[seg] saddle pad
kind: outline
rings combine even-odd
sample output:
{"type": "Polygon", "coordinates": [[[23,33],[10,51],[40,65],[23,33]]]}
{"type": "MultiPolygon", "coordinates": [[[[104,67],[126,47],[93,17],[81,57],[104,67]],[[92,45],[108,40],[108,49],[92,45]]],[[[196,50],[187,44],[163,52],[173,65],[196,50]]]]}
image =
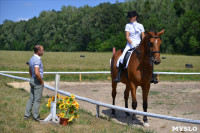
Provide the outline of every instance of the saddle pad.
{"type": "MultiPolygon", "coordinates": [[[[124,57],[123,64],[125,67],[125,69],[127,69],[129,62],[130,58],[132,54],[135,49],[135,48],[128,50],[124,57]]],[[[117,62],[117,67],[119,67],[119,63],[120,57],[117,62]]]]}

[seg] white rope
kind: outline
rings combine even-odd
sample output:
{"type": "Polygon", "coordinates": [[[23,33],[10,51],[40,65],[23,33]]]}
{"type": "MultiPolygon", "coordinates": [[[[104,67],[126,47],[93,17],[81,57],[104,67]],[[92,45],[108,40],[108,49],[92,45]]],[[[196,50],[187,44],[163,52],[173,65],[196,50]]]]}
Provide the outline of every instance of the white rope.
{"type": "MultiPolygon", "coordinates": [[[[105,107],[118,110],[122,111],[136,114],[141,115],[163,119],[175,121],[182,122],[197,124],[200,124],[200,120],[185,119],[183,118],[174,117],[170,116],[162,115],[151,113],[144,112],[130,109],[116,106],[100,102],[90,99],[86,98],[76,95],[75,94],[76,99],[77,99],[88,102],[94,104],[105,107]]],[[[27,78],[17,77],[19,76],[14,76],[6,74],[0,73],[0,75],[1,75],[17,79],[28,81],[29,81],[31,80],[27,78]]],[[[58,93],[68,96],[72,95],[71,94],[71,93],[60,90],[58,90],[58,93]]],[[[45,87],[53,91],[55,91],[55,88],[48,85],[44,84],[45,87]]]]}
{"type": "MultiPolygon", "coordinates": [[[[44,72],[44,74],[110,74],[110,71],[93,71],[91,72],[44,72]]],[[[175,75],[200,75],[200,73],[195,73],[181,72],[154,72],[154,74],[167,74],[172,75],[170,74],[175,75]]],[[[0,71],[0,73],[10,73],[23,74],[27,74],[30,72],[16,71],[0,71]]]]}

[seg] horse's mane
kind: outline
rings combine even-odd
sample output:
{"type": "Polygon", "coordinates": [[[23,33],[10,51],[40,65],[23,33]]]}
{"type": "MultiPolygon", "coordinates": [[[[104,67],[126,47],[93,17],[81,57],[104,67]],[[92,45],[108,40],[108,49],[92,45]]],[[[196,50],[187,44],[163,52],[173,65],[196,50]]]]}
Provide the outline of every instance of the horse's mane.
{"type": "Polygon", "coordinates": [[[147,40],[149,35],[147,33],[144,38],[142,40],[140,44],[140,45],[144,45],[144,42],[145,44],[147,40]]]}

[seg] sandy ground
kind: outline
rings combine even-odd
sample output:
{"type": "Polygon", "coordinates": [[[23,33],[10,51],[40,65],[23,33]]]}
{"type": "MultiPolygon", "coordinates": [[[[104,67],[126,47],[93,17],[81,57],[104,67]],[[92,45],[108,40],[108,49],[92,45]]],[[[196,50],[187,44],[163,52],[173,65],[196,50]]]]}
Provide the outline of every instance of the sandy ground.
{"type": "MultiPolygon", "coordinates": [[[[192,119],[196,120],[200,120],[200,82],[160,82],[156,85],[152,84],[148,100],[149,100],[149,105],[148,112],[153,113],[171,116],[192,119]]],[[[95,100],[106,103],[112,104],[111,89],[112,91],[111,82],[60,82],[60,89],[71,93],[77,95],[95,100]]],[[[185,127],[189,130],[198,129],[195,133],[200,132],[200,125],[194,124],[177,122],[166,120],[148,117],[150,126],[149,129],[159,133],[168,133],[172,132],[173,127],[185,127]]],[[[136,124],[132,122],[132,116],[126,117],[125,113],[120,111],[116,111],[116,116],[111,116],[111,109],[100,107],[100,116],[113,117],[111,119],[117,123],[126,124],[130,124],[137,127],[147,128],[143,126],[143,116],[137,115],[138,120],[136,124]]],[[[124,84],[119,83],[117,89],[116,105],[119,106],[124,107],[124,101],[123,97],[125,86],[124,84]]],[[[96,105],[81,101],[78,101],[81,107],[91,112],[95,115],[96,113],[96,105]]],[[[23,88],[28,91],[30,88],[28,82],[13,82],[8,84],[18,88],[23,88]]],[[[137,97],[138,105],[137,110],[143,111],[142,106],[142,91],[140,87],[138,87],[137,92],[137,97]]],[[[47,95],[51,96],[55,94],[51,91],[45,88],[43,94],[44,96],[47,95]]],[[[129,108],[131,108],[131,97],[129,97],[129,108]]],[[[54,86],[54,82],[45,83],[49,85],[54,86]]],[[[180,132],[180,128],[179,131],[174,131],[175,132],[180,132]]]]}

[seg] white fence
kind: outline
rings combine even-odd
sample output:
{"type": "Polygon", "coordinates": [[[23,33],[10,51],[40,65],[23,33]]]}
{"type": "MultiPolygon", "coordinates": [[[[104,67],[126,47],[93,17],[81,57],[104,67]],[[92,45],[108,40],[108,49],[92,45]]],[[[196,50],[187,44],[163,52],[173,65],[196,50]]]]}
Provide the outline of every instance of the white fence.
{"type": "MultiPolygon", "coordinates": [[[[132,113],[139,115],[144,115],[146,116],[158,118],[168,120],[182,122],[196,124],[200,124],[200,120],[185,119],[183,118],[174,117],[170,116],[162,115],[151,113],[144,112],[130,109],[116,106],[100,102],[90,99],[86,98],[76,95],[75,94],[76,99],[88,102],[96,105],[97,113],[97,118],[99,115],[99,106],[101,106],[113,109],[122,111],[132,113]]],[[[5,76],[12,78],[18,79],[21,80],[28,81],[31,79],[19,77],[18,76],[14,76],[2,73],[0,73],[0,75],[5,76]]],[[[58,90],[58,93],[68,96],[72,95],[68,92],[62,91],[63,90],[58,90]]],[[[53,91],[55,91],[55,88],[45,84],[44,86],[49,89],[53,91]]]]}
{"type": "MultiPolygon", "coordinates": [[[[110,71],[93,71],[91,72],[44,72],[44,74],[110,74],[110,71]]],[[[170,74],[179,75],[200,75],[200,73],[192,73],[184,72],[186,73],[182,72],[154,72],[154,74],[163,74],[172,75],[170,74]]],[[[28,72],[16,71],[0,71],[0,73],[11,73],[14,74],[12,73],[24,74],[22,73],[26,74],[24,73],[28,74],[28,72]]]]}

